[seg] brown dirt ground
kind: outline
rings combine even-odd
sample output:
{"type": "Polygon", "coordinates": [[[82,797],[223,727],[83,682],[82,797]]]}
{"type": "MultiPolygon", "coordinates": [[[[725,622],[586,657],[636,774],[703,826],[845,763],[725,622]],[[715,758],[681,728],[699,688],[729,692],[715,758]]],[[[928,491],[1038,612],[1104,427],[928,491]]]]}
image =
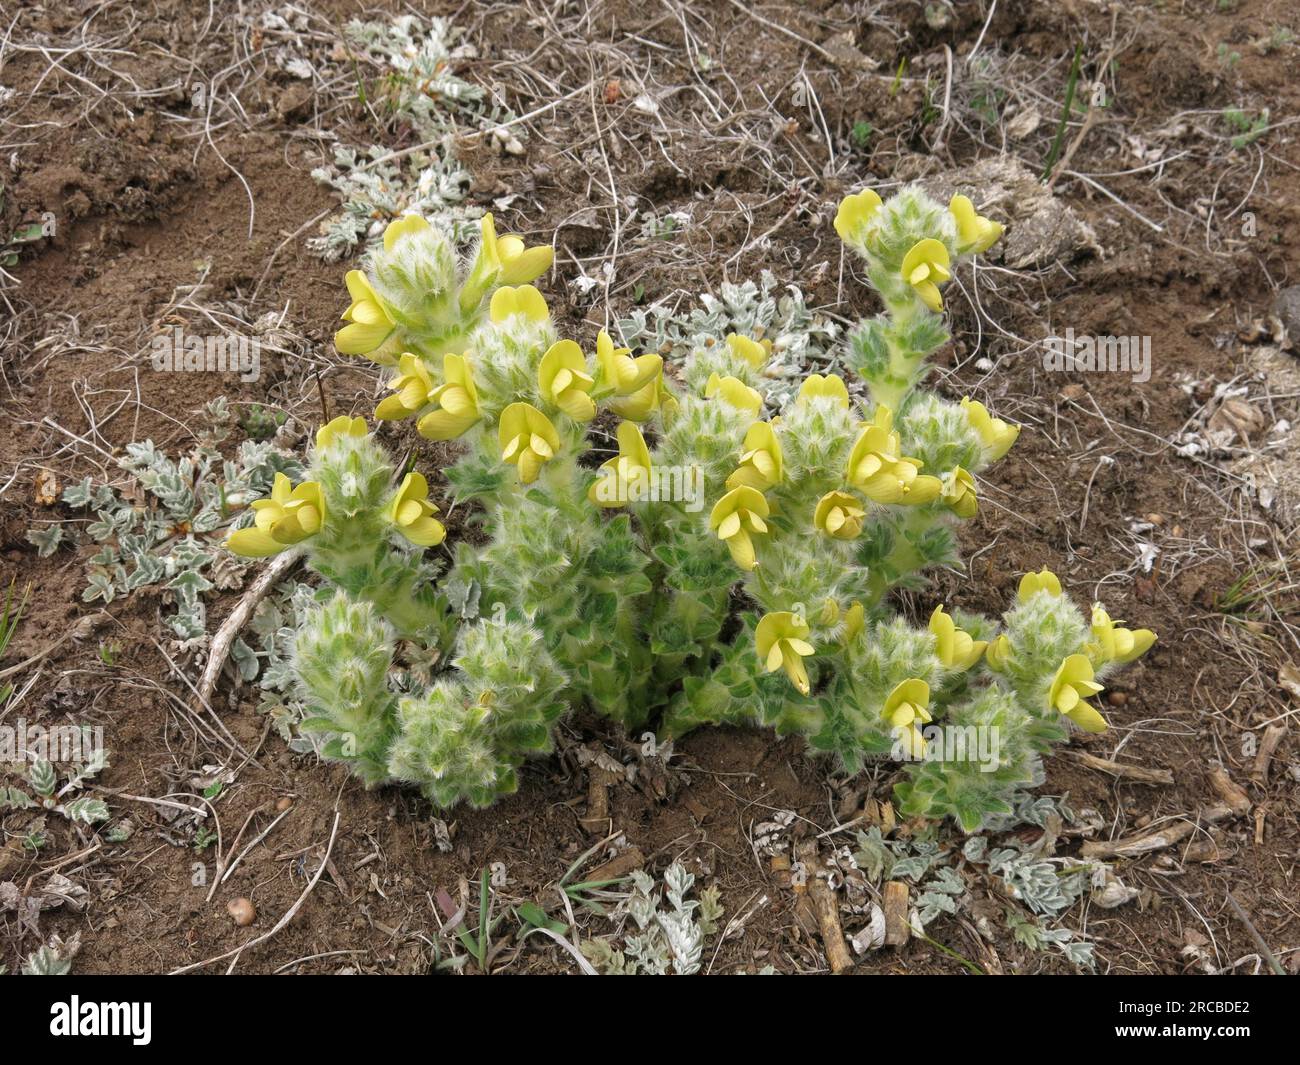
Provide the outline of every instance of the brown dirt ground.
{"type": "MultiPolygon", "coordinates": [[[[1085,768],[1065,752],[1049,760],[1047,792],[1099,810],[1114,836],[1216,801],[1205,772],[1216,758],[1250,791],[1254,813],[1216,826],[1218,861],[1179,862],[1177,852],[1120,864],[1125,882],[1144,889],[1142,903],[1086,915],[1105,972],[1195,972],[1185,947],[1202,935],[1217,966],[1229,966],[1258,949],[1225,900],[1230,889],[1274,951],[1297,945],[1295,728],[1283,743],[1267,783],[1252,781],[1240,737],[1296,713],[1274,677],[1295,650],[1295,595],[1243,617],[1215,607],[1236,578],[1296,546],[1212,469],[1176,457],[1168,444],[1195,406],[1181,383],[1230,380],[1244,357],[1235,335],[1300,269],[1300,153],[1292,126],[1233,153],[1216,118],[1226,107],[1270,108],[1274,124],[1297,114],[1296,47],[1259,45],[1296,14],[1285,0],[1127,4],[1005,2],[953,4],[945,25],[928,25],[921,3],[642,5],[616,0],[546,13],[538,6],[412,4],[454,17],[480,49],[460,73],[499,87],[519,114],[592,81],[593,88],[532,121],[524,157],[464,144],[479,203],[515,194],[507,222],[558,247],[551,305],[582,341],[605,321],[600,290],[579,304],[566,283],[612,254],[611,174],[619,205],[693,211],[694,223],[669,247],[623,236],[609,306],[623,314],[636,300],[682,297],[769,269],[843,316],[870,310],[870,298],[844,271],[829,217],[845,190],[948,170],[1007,148],[1040,167],[1055,128],[1074,43],[1082,43],[1088,79],[1103,55],[1112,104],[1069,161],[1164,230],[1158,234],[1082,180],[1060,179],[1057,194],[1096,228],[1104,253],[1029,274],[995,273],[980,322],[961,299],[943,387],[953,395],[992,387],[995,410],[1030,427],[991,483],[989,505],[964,533],[977,581],[940,580],[952,602],[1001,610],[1022,570],[1052,565],[1081,602],[1102,592],[1114,615],[1160,631],[1158,648],[1120,679],[1111,732],[1073,746],[1175,773],[1174,787],[1138,787],[1085,768]],[[1066,395],[1019,338],[1042,338],[1046,319],[1086,332],[1152,335],[1156,345],[1151,382],[1096,376],[1066,395]],[[960,72],[977,39],[981,53],[1002,57],[1043,119],[1018,142],[972,118],[960,72]],[[1135,569],[1131,520],[1155,513],[1162,561],[1149,577],[1135,569]],[[1162,170],[1109,176],[1141,166],[1138,141],[1188,153],[1162,170]],[[1243,201],[1257,217],[1259,238],[1246,242],[1215,219],[1243,201]],[[955,58],[954,117],[938,135],[948,47],[955,58]],[[655,118],[631,106],[638,92],[671,88],[655,118]],[[875,127],[867,148],[850,147],[847,132],[860,119],[875,127]],[[805,76],[822,112],[791,99],[805,76]],[[991,381],[973,363],[1001,357],[991,381]],[[894,92],[893,75],[903,57],[912,64],[894,92]],[[869,71],[841,49],[878,61],[869,71]]],[[[205,401],[275,402],[314,421],[318,371],[331,411],[367,412],[374,376],[330,356],[330,334],[343,303],[342,268],[314,260],[292,234],[333,202],[308,174],[330,151],[310,117],[284,120],[276,106],[293,81],[268,63],[230,5],[162,4],[147,23],[114,6],[96,15],[90,37],[120,36],[112,74],[75,51],[90,7],[20,4],[9,42],[75,49],[57,64],[39,50],[0,49],[0,83],[20,90],[0,115],[6,224],[55,211],[61,229],[12,270],[22,285],[4,290],[0,580],[33,583],[37,597],[8,657],[11,663],[50,647],[88,612],[79,597],[84,559],[64,551],[41,561],[23,536],[43,512],[30,488],[42,468],[66,482],[103,474],[103,456],[52,428],[46,418],[110,451],[150,436],[162,447],[184,445],[205,401]],[[206,298],[243,300],[256,312],[287,309],[286,325],[304,340],[301,358],[271,358],[260,382],[150,372],[142,346],[161,309],[207,265],[206,298]],[[178,116],[189,83],[241,60],[236,118],[204,131],[178,116]],[[113,421],[92,428],[86,409],[102,414],[129,397],[113,421]],[[235,170],[249,183],[257,217],[247,240],[248,197],[235,170]]],[[[393,788],[367,793],[341,771],[292,754],[256,713],[252,694],[223,687],[217,706],[232,734],[257,755],[217,804],[227,842],[253,812],[289,795],[293,810],[208,904],[191,882],[194,850],[167,842],[149,805],[133,808],[136,836],[61,867],[90,892],[85,913],[46,913],[45,931],[83,932],[79,971],[162,972],[227,952],[249,937],[225,913],[230,897],[252,897],[262,933],[300,896],[339,815],[332,867],[287,929],[239,959],[238,972],[304,971],[428,972],[438,931],[433,893],[457,894],[486,865],[503,862],[510,876],[497,905],[539,898],[593,841],[581,827],[587,788],[573,748],[623,742],[602,725],[579,718],[566,725],[559,755],[529,765],[519,792],[489,812],[453,811],[454,849],[438,852],[426,803],[393,788]]],[[[792,897],[753,855],[748,832],[771,811],[788,807],[822,828],[833,825],[844,785],[796,744],[751,731],[713,730],[681,741],[681,771],[611,793],[612,824],[658,868],[682,855],[720,884],[729,915],[768,897],[741,933],[721,944],[712,969],[825,970],[822,946],[797,923],[792,897]]],[[[116,601],[98,631],[125,648],[113,668],[99,661],[97,639],[63,643],[45,656],[26,716],[104,724],[113,761],[103,784],[140,797],[186,791],[199,767],[221,759],[147,679],[188,696],[158,648],[157,600],[116,601]]],[[[1069,971],[1057,958],[1025,951],[1007,935],[982,946],[966,922],[940,921],[931,932],[955,952],[1008,972],[1069,971]]],[[[6,879],[34,878],[89,844],[52,820],[50,845],[35,859],[14,849],[27,815],[5,816],[6,879]]],[[[916,942],[865,957],[860,972],[962,972],[949,955],[916,942]]],[[[513,972],[572,970],[571,960],[551,945],[505,950],[496,965],[513,972]]],[[[368,116],[345,92],[325,126],[365,144],[368,116]]],[[[0,959],[13,969],[35,941],[0,922],[0,959]]],[[[339,25],[358,10],[334,1],[317,7],[321,23],[339,25]]],[[[229,592],[208,602],[214,624],[238,599],[229,592]]],[[[882,799],[891,783],[887,772],[867,781],[882,799]]]]}

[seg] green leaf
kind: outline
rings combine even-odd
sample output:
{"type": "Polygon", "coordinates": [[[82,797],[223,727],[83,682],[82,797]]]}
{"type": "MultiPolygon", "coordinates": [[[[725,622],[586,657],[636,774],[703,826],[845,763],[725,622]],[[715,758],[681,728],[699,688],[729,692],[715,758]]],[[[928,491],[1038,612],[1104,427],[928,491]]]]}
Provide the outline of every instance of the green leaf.
{"type": "Polygon", "coordinates": [[[11,243],[30,243],[41,239],[46,235],[43,226],[39,223],[32,223],[18,227],[11,236],[11,243]]]}
{"type": "Polygon", "coordinates": [[[38,794],[45,798],[51,797],[54,793],[57,783],[57,776],[51,763],[43,759],[38,759],[29,768],[28,777],[29,781],[38,794]]]}
{"type": "Polygon", "coordinates": [[[38,950],[29,955],[23,964],[21,970],[23,975],[50,975],[59,976],[68,974],[72,966],[70,960],[65,960],[48,946],[43,946],[38,950]]]}
{"type": "Polygon", "coordinates": [[[317,716],[305,719],[298,723],[297,727],[300,732],[308,733],[339,732],[339,727],[331,719],[317,716]]]}
{"type": "Polygon", "coordinates": [[[71,821],[84,823],[89,825],[105,821],[109,818],[110,814],[106,803],[102,800],[89,797],[81,797],[66,804],[63,809],[64,813],[71,821]]]}
{"type": "Polygon", "coordinates": [[[28,795],[19,789],[13,788],[0,787],[0,810],[13,809],[27,809],[36,805],[28,795]]]}

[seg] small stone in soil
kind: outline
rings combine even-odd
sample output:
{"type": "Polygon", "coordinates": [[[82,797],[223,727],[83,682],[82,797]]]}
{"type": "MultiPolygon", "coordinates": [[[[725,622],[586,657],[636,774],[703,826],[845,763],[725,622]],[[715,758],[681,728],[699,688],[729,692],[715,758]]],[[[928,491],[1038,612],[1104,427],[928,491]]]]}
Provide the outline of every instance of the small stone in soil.
{"type": "Polygon", "coordinates": [[[251,925],[256,917],[256,911],[254,906],[248,898],[241,897],[228,903],[228,910],[236,926],[243,927],[251,925]]]}

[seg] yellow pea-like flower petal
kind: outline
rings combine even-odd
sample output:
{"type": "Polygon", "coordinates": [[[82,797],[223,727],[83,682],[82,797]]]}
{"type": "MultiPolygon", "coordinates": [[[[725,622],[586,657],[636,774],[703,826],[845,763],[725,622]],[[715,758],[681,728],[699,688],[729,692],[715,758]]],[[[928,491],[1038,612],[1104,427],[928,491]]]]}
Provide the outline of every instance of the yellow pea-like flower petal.
{"type": "Polygon", "coordinates": [[[880,195],[868,189],[846,197],[840,202],[834,222],[834,227],[838,236],[845,244],[856,244],[861,243],[862,230],[882,206],[880,195]]]}
{"type": "Polygon", "coordinates": [[[1069,718],[1086,731],[1095,733],[1105,731],[1107,724],[1103,716],[1085,700],[1105,689],[1102,685],[1095,682],[1093,665],[1085,654],[1073,654],[1064,659],[1055,676],[1049,691],[1049,705],[1069,718]]]}
{"type": "Polygon", "coordinates": [[[746,570],[751,570],[758,564],[750,532],[763,533],[767,528],[763,521],[770,513],[770,507],[764,495],[756,489],[747,485],[741,485],[727,492],[713,507],[710,516],[710,527],[727,545],[736,564],[746,570]]]}
{"type": "Polygon", "coordinates": [[[951,262],[948,250],[942,242],[933,238],[925,238],[913,245],[904,258],[901,268],[902,277],[910,284],[927,307],[936,313],[942,311],[942,300],[938,286],[948,281],[951,276],[950,270],[951,262]]]}
{"type": "Polygon", "coordinates": [[[978,215],[970,199],[963,195],[955,195],[951,198],[949,209],[957,225],[958,235],[958,250],[963,253],[980,253],[992,246],[1002,235],[1004,228],[1001,224],[978,215]]]}
{"type": "Polygon", "coordinates": [[[413,544],[424,547],[435,546],[445,540],[446,528],[432,516],[438,512],[437,507],[429,501],[427,480],[420,473],[412,471],[406,475],[387,509],[387,517],[397,531],[413,544]]]}
{"type": "Polygon", "coordinates": [[[845,410],[849,409],[850,401],[848,390],[842,378],[834,374],[823,376],[819,374],[813,374],[805,379],[799,391],[796,402],[801,404],[810,400],[820,398],[827,398],[845,410]]]}
{"type": "Polygon", "coordinates": [[[766,613],[759,621],[755,631],[756,651],[767,673],[783,668],[794,687],[803,695],[810,694],[810,684],[803,658],[815,654],[815,648],[808,641],[811,631],[805,619],[788,611],[766,613]]]}
{"type": "Polygon", "coordinates": [[[1021,601],[1026,601],[1034,595],[1040,592],[1044,592],[1051,596],[1058,597],[1062,594],[1062,587],[1058,577],[1045,567],[1037,573],[1025,573],[1019,582],[1018,597],[1021,601]]]}
{"type": "Polygon", "coordinates": [[[559,435],[546,415],[530,404],[517,402],[505,407],[498,425],[498,435],[503,461],[517,466],[521,482],[528,485],[535,480],[545,462],[552,458],[560,445],[559,435]]]}
{"type": "Polygon", "coordinates": [[[750,337],[733,333],[726,336],[726,342],[732,354],[743,360],[754,370],[761,370],[770,356],[772,345],[770,340],[757,341],[750,337]]]}

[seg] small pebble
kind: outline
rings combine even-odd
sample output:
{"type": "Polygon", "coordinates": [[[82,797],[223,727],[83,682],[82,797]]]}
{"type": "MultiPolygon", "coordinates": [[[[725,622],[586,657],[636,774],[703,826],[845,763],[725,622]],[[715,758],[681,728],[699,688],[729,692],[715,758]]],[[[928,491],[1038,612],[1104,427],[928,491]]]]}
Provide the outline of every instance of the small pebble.
{"type": "Polygon", "coordinates": [[[248,898],[242,897],[231,901],[228,905],[228,910],[236,926],[244,927],[251,925],[256,917],[256,911],[254,906],[248,898]]]}

